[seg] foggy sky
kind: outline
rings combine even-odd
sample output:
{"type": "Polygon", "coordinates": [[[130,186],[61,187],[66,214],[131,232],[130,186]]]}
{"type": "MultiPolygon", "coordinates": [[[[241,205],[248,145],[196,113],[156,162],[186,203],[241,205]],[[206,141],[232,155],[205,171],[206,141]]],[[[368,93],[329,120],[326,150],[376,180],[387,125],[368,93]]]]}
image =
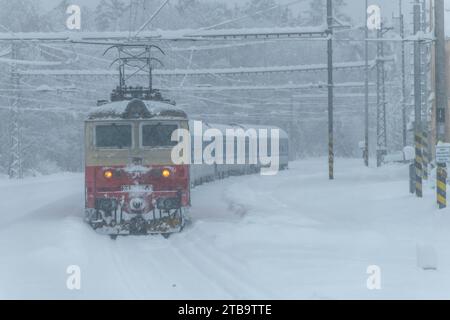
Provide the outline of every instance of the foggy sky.
{"type": "MultiPolygon", "coordinates": [[[[393,16],[398,16],[399,8],[399,0],[369,0],[368,4],[377,4],[381,7],[383,19],[389,23],[392,19],[393,16]]],[[[346,0],[347,5],[345,10],[356,24],[362,24],[364,21],[365,12],[364,8],[365,4],[365,0],[346,0]]],[[[405,19],[407,23],[412,20],[411,14],[412,10],[411,5],[412,0],[403,0],[405,19]]],[[[100,1],[100,0],[74,0],[70,3],[95,8],[100,1]]],[[[45,10],[49,10],[61,2],[58,0],[39,0],[43,9],[45,10]]],[[[295,11],[305,10],[310,2],[315,0],[304,0],[303,2],[292,6],[295,11]]],[[[448,9],[446,10],[447,16],[446,23],[449,36],[450,34],[450,0],[445,0],[448,9]]],[[[204,1],[225,2],[231,5],[235,3],[244,3],[248,0],[202,0],[204,1]]],[[[278,0],[278,3],[285,4],[293,2],[293,0],[278,0]]],[[[178,0],[171,0],[172,2],[176,2],[178,0]]]]}

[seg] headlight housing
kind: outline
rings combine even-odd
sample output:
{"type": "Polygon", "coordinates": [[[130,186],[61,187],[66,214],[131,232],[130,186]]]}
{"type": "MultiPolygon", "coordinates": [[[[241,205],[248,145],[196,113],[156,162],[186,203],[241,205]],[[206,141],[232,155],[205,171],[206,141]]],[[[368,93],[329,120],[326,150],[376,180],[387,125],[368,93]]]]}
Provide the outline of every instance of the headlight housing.
{"type": "Polygon", "coordinates": [[[103,174],[104,178],[108,179],[112,179],[114,175],[113,171],[110,170],[106,170],[103,174]]]}
{"type": "Polygon", "coordinates": [[[163,169],[161,173],[162,177],[167,178],[169,178],[172,174],[172,173],[169,169],[165,168],[166,169],[163,169]]]}

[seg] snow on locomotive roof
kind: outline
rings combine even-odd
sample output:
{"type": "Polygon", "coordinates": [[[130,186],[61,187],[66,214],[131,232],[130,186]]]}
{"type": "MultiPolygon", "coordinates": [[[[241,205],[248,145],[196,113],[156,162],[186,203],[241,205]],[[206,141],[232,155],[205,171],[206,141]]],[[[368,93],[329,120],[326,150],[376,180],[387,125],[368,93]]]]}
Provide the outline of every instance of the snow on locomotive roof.
{"type": "Polygon", "coordinates": [[[130,101],[120,101],[108,103],[94,108],[89,114],[88,119],[92,120],[97,119],[151,119],[156,118],[175,119],[187,119],[187,114],[182,110],[168,103],[157,101],[147,101],[138,99],[134,99],[130,101]]]}

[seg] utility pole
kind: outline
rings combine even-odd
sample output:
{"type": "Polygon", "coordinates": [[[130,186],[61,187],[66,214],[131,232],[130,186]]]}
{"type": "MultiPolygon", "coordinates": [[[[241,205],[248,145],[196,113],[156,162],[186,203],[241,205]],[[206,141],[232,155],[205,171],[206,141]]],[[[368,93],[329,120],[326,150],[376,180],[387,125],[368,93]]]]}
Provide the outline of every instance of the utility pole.
{"type": "MultiPolygon", "coordinates": [[[[9,175],[10,179],[22,179],[23,177],[22,167],[21,150],[20,109],[19,111],[20,97],[20,76],[19,76],[17,64],[13,61],[11,68],[11,84],[13,85],[14,93],[15,97],[13,99],[11,109],[11,134],[10,157],[11,157],[9,169],[9,175]]],[[[11,55],[13,60],[17,60],[18,56],[18,44],[14,42],[11,47],[11,55]]]]}
{"type": "Polygon", "coordinates": [[[368,0],[365,0],[365,22],[366,20],[365,29],[365,135],[364,158],[365,166],[369,167],[369,56],[369,47],[368,42],[369,32],[367,24],[368,16],[367,9],[368,11],[368,0]]]}
{"type": "Polygon", "coordinates": [[[407,111],[406,94],[407,96],[406,89],[406,73],[405,50],[405,42],[404,40],[405,36],[405,32],[404,17],[402,7],[402,1],[404,0],[399,0],[399,11],[400,31],[400,35],[402,40],[401,47],[401,61],[402,83],[402,129],[403,147],[407,147],[407,111]]]}
{"type": "Polygon", "coordinates": [[[390,29],[384,28],[383,23],[380,28],[377,32],[377,78],[377,167],[380,167],[382,165],[384,157],[387,153],[387,133],[386,110],[386,100],[385,77],[384,44],[382,40],[384,33],[390,29]]]}
{"type": "Polygon", "coordinates": [[[334,20],[333,17],[332,0],[327,0],[327,29],[328,39],[327,44],[328,66],[328,125],[329,147],[329,179],[334,180],[334,132],[333,99],[334,101],[333,94],[334,94],[333,89],[333,44],[332,40],[333,32],[333,24],[334,20]]]}
{"type": "MultiPolygon", "coordinates": [[[[435,49],[435,80],[436,102],[436,143],[447,142],[446,135],[446,114],[448,105],[446,67],[446,50],[445,27],[445,9],[444,0],[435,0],[434,14],[435,14],[435,49]]],[[[447,197],[446,193],[447,185],[447,172],[446,163],[437,162],[437,201],[440,209],[444,209],[447,205],[447,197]]]]}
{"type": "Polygon", "coordinates": [[[294,131],[294,127],[295,123],[294,122],[296,118],[295,117],[294,102],[294,98],[291,90],[290,103],[290,116],[291,116],[289,128],[290,142],[290,157],[291,161],[295,161],[296,159],[296,149],[294,137],[295,137],[294,131]]]}
{"type": "MultiPolygon", "coordinates": [[[[429,139],[429,123],[428,119],[429,113],[429,98],[430,94],[428,86],[429,68],[429,45],[425,42],[420,43],[421,57],[421,77],[422,99],[422,147],[423,169],[422,175],[424,180],[428,180],[428,168],[430,160],[429,139]]],[[[421,13],[421,31],[425,34],[427,31],[427,11],[426,0],[421,0],[421,4],[422,8],[421,13]]]]}
{"type": "Polygon", "coordinates": [[[152,62],[151,51],[151,47],[146,47],[147,61],[147,62],[149,69],[149,92],[151,96],[153,93],[153,75],[152,62]]]}
{"type": "Polygon", "coordinates": [[[436,142],[447,142],[446,135],[446,115],[448,102],[447,93],[446,62],[446,56],[445,23],[445,13],[444,0],[435,0],[434,8],[435,14],[435,35],[436,39],[435,46],[435,79],[436,101],[436,142]]]}
{"type": "MultiPolygon", "coordinates": [[[[421,64],[421,46],[420,41],[416,40],[414,43],[414,83],[415,117],[415,149],[416,155],[415,159],[416,177],[416,196],[420,198],[423,197],[422,174],[423,167],[422,146],[422,97],[421,98],[422,93],[421,84],[422,80],[421,73],[422,69],[421,64]]],[[[420,15],[421,6],[420,5],[419,0],[415,0],[413,8],[414,10],[414,36],[419,33],[421,24],[420,15]]]]}

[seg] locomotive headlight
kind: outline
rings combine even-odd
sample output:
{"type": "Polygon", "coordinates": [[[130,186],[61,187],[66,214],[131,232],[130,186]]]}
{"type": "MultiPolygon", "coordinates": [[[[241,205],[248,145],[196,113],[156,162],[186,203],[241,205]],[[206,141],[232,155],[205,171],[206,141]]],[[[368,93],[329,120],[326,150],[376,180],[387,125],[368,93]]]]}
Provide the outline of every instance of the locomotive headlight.
{"type": "Polygon", "coordinates": [[[162,176],[165,178],[169,178],[171,175],[171,171],[168,169],[164,169],[162,172],[162,176]]]}
{"type": "Polygon", "coordinates": [[[113,176],[113,172],[109,170],[108,170],[104,172],[104,177],[107,179],[111,179],[113,176]]]}

